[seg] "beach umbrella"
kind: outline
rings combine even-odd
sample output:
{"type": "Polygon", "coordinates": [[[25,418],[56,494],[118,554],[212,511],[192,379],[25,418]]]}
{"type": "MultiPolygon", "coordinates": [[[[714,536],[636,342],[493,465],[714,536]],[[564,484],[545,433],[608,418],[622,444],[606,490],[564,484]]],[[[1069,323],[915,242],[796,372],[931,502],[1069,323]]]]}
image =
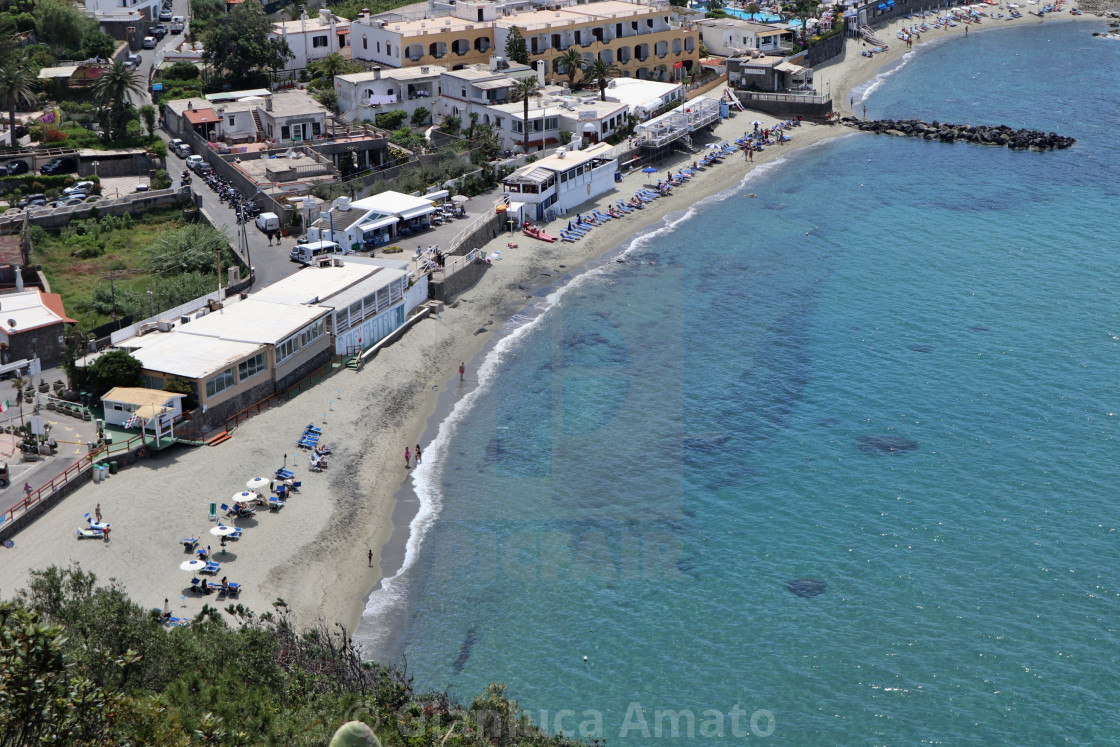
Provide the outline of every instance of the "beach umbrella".
{"type": "Polygon", "coordinates": [[[756,120],[750,123],[753,126],[762,126],[764,123],[762,121],[756,120]]]}
{"type": "Polygon", "coordinates": [[[451,198],[452,202],[460,204],[466,203],[470,199],[464,195],[456,195],[451,198]]]}
{"type": "Polygon", "coordinates": [[[165,598],[164,608],[163,611],[165,616],[170,617],[171,614],[170,609],[169,602],[168,598],[165,598]]]}
{"type": "Polygon", "coordinates": [[[259,492],[267,488],[270,482],[266,478],[260,477],[256,477],[247,482],[246,486],[247,490],[259,492]]]}
{"type": "Polygon", "coordinates": [[[232,502],[245,502],[257,500],[260,496],[255,492],[246,491],[234,495],[232,498],[232,502]]]}
{"type": "Polygon", "coordinates": [[[189,572],[196,572],[201,570],[206,567],[206,563],[200,560],[189,560],[180,564],[180,569],[189,572]]]}
{"type": "Polygon", "coordinates": [[[219,525],[210,529],[210,533],[215,536],[229,536],[234,534],[239,530],[235,527],[219,524],[219,525]]]}

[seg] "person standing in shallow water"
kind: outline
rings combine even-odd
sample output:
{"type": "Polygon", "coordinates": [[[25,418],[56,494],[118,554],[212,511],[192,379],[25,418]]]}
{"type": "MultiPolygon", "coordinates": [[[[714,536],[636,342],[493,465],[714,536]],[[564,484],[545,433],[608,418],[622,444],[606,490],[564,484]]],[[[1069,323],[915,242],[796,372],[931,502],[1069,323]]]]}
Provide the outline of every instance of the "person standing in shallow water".
{"type": "Polygon", "coordinates": [[[465,362],[461,362],[459,368],[460,382],[464,382],[465,366],[465,362]]]}
{"type": "Polygon", "coordinates": [[[411,453],[410,448],[406,445],[404,454],[406,470],[411,467],[411,453]]]}
{"type": "Polygon", "coordinates": [[[419,444],[415,445],[415,464],[420,466],[421,462],[422,456],[421,448],[419,444]]]}

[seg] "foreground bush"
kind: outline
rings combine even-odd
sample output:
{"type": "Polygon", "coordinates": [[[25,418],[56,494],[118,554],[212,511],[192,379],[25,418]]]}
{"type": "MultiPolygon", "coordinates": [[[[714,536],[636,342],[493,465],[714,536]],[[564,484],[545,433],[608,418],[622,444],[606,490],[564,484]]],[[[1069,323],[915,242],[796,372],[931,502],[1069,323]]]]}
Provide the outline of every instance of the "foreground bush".
{"type": "Polygon", "coordinates": [[[145,610],[130,601],[118,585],[97,585],[95,576],[75,566],[34,572],[28,588],[0,606],[0,745],[160,745],[166,747],[200,745],[326,745],[341,724],[356,719],[371,725],[384,745],[479,747],[492,745],[555,746],[574,744],[561,737],[550,737],[532,724],[495,684],[466,707],[440,692],[417,693],[405,672],[360,659],[342,626],[298,632],[290,624],[286,605],[278,599],[273,612],[257,615],[238,604],[221,611],[207,606],[188,626],[164,630],[156,610],[145,610]]]}

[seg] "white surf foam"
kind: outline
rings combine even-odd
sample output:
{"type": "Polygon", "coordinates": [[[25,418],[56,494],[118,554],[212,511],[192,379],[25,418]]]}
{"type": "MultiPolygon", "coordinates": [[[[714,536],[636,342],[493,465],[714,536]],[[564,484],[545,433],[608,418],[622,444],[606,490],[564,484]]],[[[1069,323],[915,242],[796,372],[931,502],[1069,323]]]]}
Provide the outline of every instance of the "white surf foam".
{"type": "MultiPolygon", "coordinates": [[[[419,505],[417,513],[410,523],[403,562],[400,568],[393,576],[383,579],[380,587],[371,594],[364,609],[361,627],[367,638],[378,638],[380,626],[370,625],[373,620],[391,611],[405,596],[403,575],[416,563],[425,536],[438,518],[443,505],[443,496],[439,488],[449,446],[459,425],[470,412],[478,399],[496,379],[500,365],[508,354],[556,307],[568,292],[611,270],[613,263],[603,262],[585,269],[526,310],[512,317],[505,327],[505,333],[484,357],[476,372],[477,386],[462,396],[439,426],[437,435],[425,451],[425,460],[411,472],[412,483],[419,505]]],[[[625,256],[649,244],[654,238],[668,234],[697,214],[703,205],[724,200],[743,190],[746,186],[756,184],[787,161],[785,156],[750,170],[735,186],[698,201],[682,213],[667,215],[661,224],[641,232],[624,245],[618,256],[625,256]]],[[[375,650],[379,643],[370,641],[375,650]]]]}

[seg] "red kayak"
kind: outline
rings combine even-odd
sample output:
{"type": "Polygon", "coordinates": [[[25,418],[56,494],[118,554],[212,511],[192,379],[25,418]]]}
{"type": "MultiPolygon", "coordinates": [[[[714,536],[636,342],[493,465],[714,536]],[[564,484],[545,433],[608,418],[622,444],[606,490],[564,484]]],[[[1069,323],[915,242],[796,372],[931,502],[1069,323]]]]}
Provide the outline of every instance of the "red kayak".
{"type": "Polygon", "coordinates": [[[527,226],[523,228],[523,234],[530,237],[551,243],[557,241],[557,238],[545,233],[540,229],[532,226],[527,226]]]}

